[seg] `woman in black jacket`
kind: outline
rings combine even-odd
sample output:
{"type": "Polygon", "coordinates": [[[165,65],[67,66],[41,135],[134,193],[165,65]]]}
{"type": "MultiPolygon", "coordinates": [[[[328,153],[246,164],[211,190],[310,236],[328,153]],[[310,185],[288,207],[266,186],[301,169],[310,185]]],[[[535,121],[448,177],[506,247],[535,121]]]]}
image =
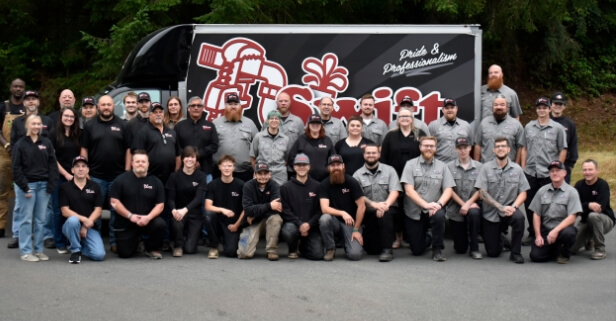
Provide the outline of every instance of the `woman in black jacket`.
{"type": "Polygon", "coordinates": [[[325,135],[325,130],[320,115],[314,114],[309,117],[304,134],[300,135],[291,148],[288,159],[287,164],[293,164],[296,154],[303,153],[309,156],[311,168],[309,175],[314,179],[320,182],[320,181],[329,176],[327,165],[328,157],[336,153],[331,139],[325,135]]]}

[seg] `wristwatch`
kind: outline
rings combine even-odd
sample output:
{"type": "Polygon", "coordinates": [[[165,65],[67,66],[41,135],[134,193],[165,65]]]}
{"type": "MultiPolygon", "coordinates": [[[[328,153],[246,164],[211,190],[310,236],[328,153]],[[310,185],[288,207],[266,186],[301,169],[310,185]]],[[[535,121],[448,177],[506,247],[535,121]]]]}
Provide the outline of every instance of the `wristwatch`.
{"type": "Polygon", "coordinates": [[[517,205],[513,204],[512,207],[517,210],[519,207],[517,205]]]}

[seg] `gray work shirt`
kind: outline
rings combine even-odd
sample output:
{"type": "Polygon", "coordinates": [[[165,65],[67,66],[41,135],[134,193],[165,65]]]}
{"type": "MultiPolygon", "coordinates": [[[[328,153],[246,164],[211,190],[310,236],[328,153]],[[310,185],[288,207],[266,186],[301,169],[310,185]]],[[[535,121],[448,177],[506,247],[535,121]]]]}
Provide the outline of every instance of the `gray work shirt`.
{"type": "Polygon", "coordinates": [[[505,137],[508,141],[510,148],[509,158],[515,162],[518,149],[526,145],[524,129],[519,121],[509,116],[505,118],[502,122],[498,123],[493,115],[482,120],[479,126],[475,131],[474,144],[481,146],[481,161],[485,163],[494,159],[495,157],[493,150],[495,137],[505,137]]]}
{"type": "MultiPolygon", "coordinates": [[[[430,136],[430,132],[429,127],[426,123],[419,119],[415,118],[413,118],[412,128],[417,128],[421,130],[425,133],[426,136],[430,136]]],[[[389,129],[392,130],[398,128],[398,126],[397,121],[392,121],[389,126],[389,129]]]]}
{"type": "MultiPolygon", "coordinates": [[[[475,188],[480,189],[484,189],[495,200],[504,206],[512,205],[519,194],[530,189],[530,186],[523,171],[519,165],[509,159],[507,164],[502,170],[494,160],[484,163],[479,172],[479,176],[475,184],[475,188]]],[[[500,212],[497,208],[490,206],[486,202],[482,202],[482,214],[485,219],[491,222],[500,222],[500,217],[504,217],[504,212],[500,212]]]]}
{"type": "Polygon", "coordinates": [[[348,134],[345,126],[341,120],[332,116],[329,120],[323,120],[323,124],[325,131],[326,135],[331,139],[334,146],[339,140],[347,138],[348,134]]]}
{"type": "Polygon", "coordinates": [[[543,186],[538,191],[530,204],[529,209],[538,214],[541,218],[542,225],[549,230],[551,230],[557,226],[570,215],[574,215],[583,212],[579,196],[577,190],[565,182],[564,181],[560,188],[555,189],[551,183],[543,186]]]}
{"type": "MultiPolygon", "coordinates": [[[[465,170],[460,163],[459,158],[447,163],[447,165],[452,175],[456,185],[453,190],[462,200],[466,201],[470,199],[472,195],[476,192],[475,185],[477,179],[482,165],[481,163],[471,159],[468,166],[465,170]]],[[[464,222],[464,217],[459,213],[461,206],[452,199],[448,202],[446,215],[449,219],[458,222],[464,222]]]]}
{"type": "MultiPolygon", "coordinates": [[[[359,183],[363,190],[365,197],[374,202],[382,202],[386,201],[389,195],[393,191],[401,192],[402,190],[397,174],[394,168],[388,165],[381,163],[380,162],[377,169],[374,174],[364,165],[355,172],[353,176],[359,183]]],[[[395,202],[392,206],[398,206],[395,202]]]]}
{"type": "Polygon", "coordinates": [[[437,138],[437,145],[436,158],[446,163],[457,159],[458,157],[455,146],[455,142],[458,137],[467,137],[470,141],[472,147],[472,129],[468,122],[457,117],[452,126],[444,117],[442,117],[431,122],[429,126],[430,133],[437,138]]]}
{"type": "Polygon", "coordinates": [[[561,151],[567,148],[566,133],[563,126],[556,122],[550,119],[547,125],[542,127],[536,119],[528,123],[525,128],[525,135],[527,151],[526,165],[524,172],[529,175],[541,178],[549,177],[549,171],[547,167],[552,161],[558,160],[561,151]]]}
{"type": "Polygon", "coordinates": [[[217,151],[213,156],[213,162],[217,163],[222,156],[228,154],[233,156],[236,161],[236,172],[245,172],[251,168],[250,157],[249,153],[251,144],[253,139],[258,132],[257,128],[253,121],[246,117],[242,116],[239,122],[229,122],[224,115],[212,121],[217,130],[219,141],[219,146],[217,151]]]}
{"type": "Polygon", "coordinates": [[[272,137],[266,129],[256,134],[251,144],[249,156],[255,158],[256,161],[264,161],[268,164],[272,173],[272,179],[280,185],[288,180],[286,161],[288,157],[288,152],[289,138],[279,131],[279,132],[276,136],[272,137]]]}
{"type": "MultiPolygon", "coordinates": [[[[430,164],[426,162],[422,155],[407,162],[402,173],[401,179],[401,183],[412,185],[421,198],[427,202],[436,202],[442,194],[444,189],[456,186],[453,177],[446,164],[438,159],[434,159],[430,164]]],[[[407,195],[404,199],[404,212],[410,219],[419,220],[423,209],[412,201],[407,195]]]]}
{"type": "Polygon", "coordinates": [[[372,141],[380,147],[385,136],[389,130],[388,127],[384,121],[376,117],[372,117],[369,123],[366,123],[366,120],[363,120],[362,132],[362,136],[372,141]]]}
{"type": "Polygon", "coordinates": [[[501,94],[505,96],[508,103],[509,109],[509,115],[514,118],[517,117],[523,113],[521,108],[517,94],[514,90],[507,86],[503,84],[501,88],[493,91],[488,88],[487,84],[481,87],[481,103],[482,109],[481,120],[493,115],[493,102],[497,95],[501,94]]]}
{"type": "Polygon", "coordinates": [[[289,116],[283,121],[281,117],[281,125],[280,130],[283,134],[287,136],[289,140],[289,144],[288,148],[290,149],[293,144],[301,134],[305,133],[305,124],[301,118],[293,114],[289,114],[289,116]]]}

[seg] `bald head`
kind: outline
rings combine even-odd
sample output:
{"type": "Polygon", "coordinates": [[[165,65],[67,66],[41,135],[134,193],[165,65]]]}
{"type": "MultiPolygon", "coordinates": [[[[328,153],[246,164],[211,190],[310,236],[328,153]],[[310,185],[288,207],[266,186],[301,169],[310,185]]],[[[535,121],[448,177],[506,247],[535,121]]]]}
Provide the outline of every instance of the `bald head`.
{"type": "Polygon", "coordinates": [[[59,100],[60,108],[60,109],[69,107],[74,108],[75,101],[75,97],[73,92],[69,89],[64,89],[60,94],[59,100]]]}
{"type": "Polygon", "coordinates": [[[98,101],[99,115],[103,120],[110,120],[114,115],[114,102],[112,97],[108,95],[105,95],[100,97],[98,101]]]}

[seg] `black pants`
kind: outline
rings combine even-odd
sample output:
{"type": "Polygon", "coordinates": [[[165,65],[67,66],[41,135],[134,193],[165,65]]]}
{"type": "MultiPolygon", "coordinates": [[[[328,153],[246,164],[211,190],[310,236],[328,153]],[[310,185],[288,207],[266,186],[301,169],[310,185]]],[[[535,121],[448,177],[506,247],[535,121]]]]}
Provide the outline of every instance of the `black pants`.
{"type": "Polygon", "coordinates": [[[525,201],[524,201],[526,213],[526,217],[528,222],[528,233],[530,237],[534,237],[535,231],[534,233],[533,220],[533,211],[529,209],[529,207],[538,190],[543,186],[551,183],[550,177],[543,178],[539,178],[525,174],[531,189],[527,190],[527,197],[525,201]]]}
{"type": "Polygon", "coordinates": [[[363,222],[364,227],[363,232],[364,250],[371,255],[380,254],[382,250],[392,248],[393,241],[395,240],[394,229],[394,216],[397,209],[393,207],[380,218],[376,217],[376,210],[372,208],[366,209],[363,222]]]}
{"type": "Polygon", "coordinates": [[[398,198],[397,204],[400,206],[396,208],[394,208],[393,215],[394,232],[397,233],[403,233],[404,231],[404,225],[405,227],[404,219],[406,216],[404,212],[404,197],[406,197],[404,193],[403,191],[398,198]]]}
{"type": "Polygon", "coordinates": [[[298,226],[289,222],[283,224],[280,233],[280,239],[288,244],[289,253],[297,251],[299,246],[299,250],[303,257],[312,260],[321,260],[324,255],[324,247],[320,231],[318,227],[310,229],[306,237],[301,236],[298,226]]]}
{"type": "Polygon", "coordinates": [[[566,258],[570,258],[570,248],[574,245],[577,234],[577,228],[570,226],[561,231],[554,244],[548,244],[547,236],[551,230],[541,228],[541,234],[544,240],[544,246],[538,247],[534,242],[531,246],[530,259],[534,262],[545,262],[553,259],[560,255],[566,258]]]}
{"type": "Polygon", "coordinates": [[[170,226],[169,230],[170,230],[171,239],[174,243],[174,248],[183,248],[184,253],[189,254],[193,254],[197,252],[197,248],[203,224],[203,218],[199,209],[199,213],[191,215],[190,213],[186,214],[181,221],[177,221],[172,215],[169,219],[170,226]]]}
{"type": "Polygon", "coordinates": [[[471,208],[464,217],[464,221],[461,222],[450,220],[450,226],[453,238],[455,252],[459,254],[465,254],[469,248],[470,243],[470,251],[479,251],[478,240],[481,218],[481,210],[478,208],[471,208]]]}
{"type": "Polygon", "coordinates": [[[521,245],[524,232],[524,216],[520,210],[516,210],[512,216],[506,217],[500,217],[500,222],[491,222],[484,219],[482,220],[484,244],[488,257],[499,257],[503,248],[503,241],[501,236],[501,232],[511,226],[512,230],[511,241],[511,254],[521,254],[521,245]]]}
{"type": "Polygon", "coordinates": [[[206,211],[204,223],[207,230],[211,248],[217,248],[221,241],[222,236],[223,250],[222,254],[227,257],[237,257],[238,244],[241,231],[241,229],[235,232],[229,231],[228,226],[219,219],[219,215],[223,215],[210,211],[206,211]]]}
{"type": "Polygon", "coordinates": [[[144,243],[146,251],[160,251],[163,245],[163,237],[166,225],[162,217],[158,216],[149,222],[148,226],[140,227],[133,223],[124,228],[118,228],[114,229],[116,238],[117,249],[117,253],[120,258],[127,258],[133,255],[137,248],[141,236],[143,236],[144,243]]]}
{"type": "Polygon", "coordinates": [[[428,246],[431,244],[433,249],[441,249],[443,242],[443,236],[445,228],[445,210],[444,208],[436,212],[431,218],[428,214],[421,213],[420,220],[414,220],[405,215],[405,231],[407,239],[409,243],[412,254],[418,256],[423,254],[428,246]],[[432,230],[432,236],[431,240],[426,237],[426,233],[429,226],[432,230]]]}

